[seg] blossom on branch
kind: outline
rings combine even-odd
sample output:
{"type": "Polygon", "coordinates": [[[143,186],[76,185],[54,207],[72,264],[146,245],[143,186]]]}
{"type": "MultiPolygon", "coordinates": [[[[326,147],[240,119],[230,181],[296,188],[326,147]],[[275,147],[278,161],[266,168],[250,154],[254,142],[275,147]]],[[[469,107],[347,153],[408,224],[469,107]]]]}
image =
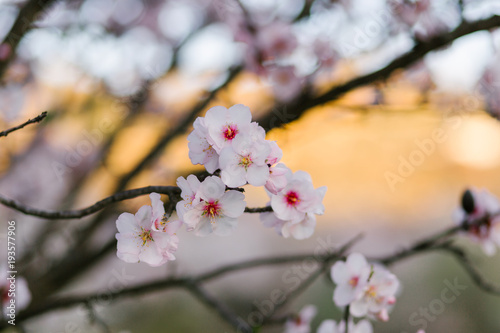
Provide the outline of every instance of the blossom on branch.
{"type": "Polygon", "coordinates": [[[229,146],[234,139],[238,137],[238,135],[246,130],[248,126],[250,126],[252,116],[249,108],[241,104],[237,104],[227,109],[222,106],[215,106],[208,110],[205,116],[205,122],[209,135],[207,138],[209,142],[218,154],[223,148],[229,146]]]}
{"type": "Polygon", "coordinates": [[[271,148],[269,144],[265,139],[265,131],[255,123],[251,123],[253,124],[247,128],[247,132],[241,134],[233,140],[230,147],[225,148],[221,151],[219,161],[221,169],[221,179],[227,186],[232,187],[242,186],[248,183],[255,186],[264,186],[269,178],[269,167],[266,163],[267,158],[271,152],[271,148]]]}
{"type": "Polygon", "coordinates": [[[135,215],[128,213],[123,213],[118,217],[116,224],[118,231],[116,238],[118,242],[117,247],[117,256],[122,260],[129,263],[144,262],[151,266],[159,266],[171,260],[175,260],[174,252],[178,249],[179,239],[175,233],[180,226],[180,222],[176,221],[163,221],[165,212],[159,193],[151,193],[150,197],[152,204],[151,206],[145,205],[141,207],[135,215]]]}
{"type": "Polygon", "coordinates": [[[271,195],[271,205],[276,216],[280,219],[293,222],[291,223],[299,223],[305,219],[307,213],[313,213],[321,216],[324,212],[324,207],[322,203],[323,198],[326,192],[326,187],[321,187],[317,189],[314,189],[310,175],[306,172],[302,171],[296,171],[290,178],[286,187],[276,195],[271,195]]]}

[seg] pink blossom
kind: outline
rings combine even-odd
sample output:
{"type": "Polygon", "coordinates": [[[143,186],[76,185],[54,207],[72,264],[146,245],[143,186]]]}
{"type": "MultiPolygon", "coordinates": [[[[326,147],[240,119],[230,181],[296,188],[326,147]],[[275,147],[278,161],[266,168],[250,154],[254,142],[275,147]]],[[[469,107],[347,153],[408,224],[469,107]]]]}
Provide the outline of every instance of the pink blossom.
{"type": "Polygon", "coordinates": [[[163,264],[170,260],[175,260],[174,252],[177,250],[179,240],[175,232],[181,224],[176,222],[171,226],[161,222],[164,214],[164,209],[159,194],[151,192],[150,197],[152,202],[152,206],[145,205],[141,207],[135,215],[128,213],[122,213],[118,218],[116,222],[118,231],[116,238],[118,242],[117,249],[117,256],[122,260],[129,263],[144,262],[152,266],[158,266],[163,264]]]}
{"type": "Polygon", "coordinates": [[[283,22],[274,22],[259,29],[257,33],[256,44],[261,54],[262,62],[271,61],[281,58],[290,54],[295,50],[298,44],[295,34],[293,33],[291,25],[283,22]]]}
{"type": "Polygon", "coordinates": [[[480,244],[486,255],[491,256],[495,254],[500,244],[500,202],[491,193],[484,189],[479,190],[475,189],[470,189],[465,192],[462,201],[462,206],[456,209],[453,215],[454,222],[459,225],[465,223],[468,229],[465,233],[472,241],[480,244]],[[482,218],[485,220],[481,222],[482,218]]]}
{"type": "MultiPolygon", "coordinates": [[[[337,324],[334,320],[324,320],[318,328],[317,333],[345,333],[345,321],[341,321],[337,324]]],[[[348,333],[373,333],[373,329],[371,324],[367,319],[359,321],[356,325],[351,319],[349,322],[348,329],[348,333]]]]}
{"type": "Polygon", "coordinates": [[[232,141],[239,136],[239,134],[244,132],[251,122],[251,113],[249,108],[241,104],[237,104],[227,109],[222,106],[215,106],[208,110],[205,117],[205,122],[209,136],[206,138],[218,154],[223,148],[230,146],[232,141]]]}
{"type": "Polygon", "coordinates": [[[8,270],[6,265],[0,265],[0,298],[2,306],[3,312],[4,317],[8,319],[9,309],[6,308],[11,304],[11,300],[13,299],[13,295],[11,291],[11,282],[15,283],[15,306],[16,312],[27,308],[31,301],[31,293],[28,286],[27,282],[25,278],[21,276],[16,276],[15,280],[9,279],[9,275],[7,273],[8,270]]]}
{"type": "Polygon", "coordinates": [[[234,190],[225,191],[225,186],[220,178],[214,176],[206,178],[201,184],[198,193],[200,200],[193,208],[184,214],[184,221],[190,229],[194,229],[197,236],[205,236],[213,232],[219,235],[228,235],[236,226],[237,222],[237,218],[243,214],[245,207],[244,194],[234,190]]]}
{"type": "Polygon", "coordinates": [[[269,177],[269,167],[265,162],[271,150],[269,143],[265,139],[265,132],[260,126],[252,124],[252,126],[248,126],[246,132],[240,134],[232,140],[231,146],[223,149],[220,153],[220,157],[219,161],[221,170],[221,178],[224,184],[230,187],[235,187],[244,185],[248,183],[255,186],[261,186],[265,185],[269,177]]]}
{"type": "Polygon", "coordinates": [[[333,298],[336,305],[342,307],[349,305],[355,300],[361,297],[367,284],[370,273],[370,267],[364,256],[358,253],[352,253],[347,258],[346,262],[338,261],[334,264],[331,270],[331,275],[332,279],[337,285],[335,289],[333,298]]]}
{"type": "Polygon", "coordinates": [[[310,175],[306,172],[302,171],[298,171],[292,175],[287,185],[280,193],[271,196],[271,205],[275,214],[279,219],[289,221],[293,223],[299,223],[305,219],[307,213],[313,213],[321,216],[324,212],[324,207],[322,203],[323,198],[326,192],[326,187],[314,189],[310,175]]]}
{"type": "Polygon", "coordinates": [[[284,163],[280,163],[276,165],[269,168],[269,177],[264,187],[271,193],[276,195],[286,187],[288,183],[288,179],[291,178],[292,172],[284,163]]]}
{"type": "Polygon", "coordinates": [[[387,321],[389,319],[388,314],[388,308],[396,302],[395,295],[399,287],[399,281],[396,276],[383,267],[378,265],[374,265],[370,276],[365,286],[364,287],[360,297],[358,296],[354,301],[350,303],[350,314],[356,317],[362,317],[368,315],[383,321],[387,321]]]}
{"type": "Polygon", "coordinates": [[[205,124],[205,118],[198,117],[193,124],[194,130],[189,134],[188,138],[189,156],[193,164],[200,164],[205,166],[206,170],[210,173],[212,173],[219,168],[219,156],[213,146],[209,139],[208,130],[205,124]]]}
{"type": "Polygon", "coordinates": [[[324,39],[315,39],[312,46],[313,51],[317,59],[319,67],[325,69],[332,68],[335,63],[338,57],[335,51],[334,51],[330,42],[324,39]]]}
{"type": "Polygon", "coordinates": [[[285,324],[285,328],[284,333],[309,333],[311,330],[310,326],[313,319],[316,315],[317,311],[316,307],[313,305],[308,305],[303,308],[298,315],[288,320],[285,324]]]}

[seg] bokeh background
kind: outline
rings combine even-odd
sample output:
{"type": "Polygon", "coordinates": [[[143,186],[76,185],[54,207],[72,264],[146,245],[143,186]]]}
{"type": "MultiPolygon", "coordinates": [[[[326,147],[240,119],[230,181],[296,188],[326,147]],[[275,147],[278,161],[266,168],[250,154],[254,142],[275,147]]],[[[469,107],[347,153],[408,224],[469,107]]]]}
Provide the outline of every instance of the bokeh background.
{"type": "MultiPolygon", "coordinates": [[[[271,111],[286,115],[286,107],[293,109],[294,98],[307,89],[319,92],[382,67],[418,42],[452,30],[464,19],[477,20],[500,13],[498,1],[472,1],[294,0],[278,1],[186,0],[70,0],[56,1],[46,8],[20,43],[14,60],[9,64],[0,89],[0,126],[6,129],[48,110],[50,115],[42,122],[0,139],[0,192],[33,207],[55,210],[85,207],[115,192],[118,185],[166,134],[178,127],[190,110],[216,90],[212,99],[199,112],[200,117],[213,105],[248,104],[256,119],[271,111]],[[252,29],[262,30],[279,22],[288,27],[281,32],[293,50],[265,62],[251,57],[259,42],[248,36],[244,23],[252,22],[252,29]],[[292,67],[292,74],[275,77],[273,71],[292,67]]],[[[182,230],[177,260],[159,268],[121,262],[112,249],[70,279],[46,284],[39,282],[81,254],[96,253],[116,234],[115,221],[121,211],[133,212],[149,202],[147,196],[115,204],[94,231],[84,234],[96,215],[76,220],[49,221],[20,214],[0,206],[0,225],[5,232],[8,219],[17,221],[18,260],[34,294],[44,295],[47,289],[60,295],[99,292],[106,293],[117,274],[128,278],[119,280],[122,288],[163,277],[198,273],[228,263],[274,255],[313,252],[323,240],[340,245],[361,232],[365,237],[353,248],[371,257],[389,254],[452,225],[452,214],[467,187],[485,188],[500,196],[500,125],[495,117],[500,111],[500,33],[494,30],[473,33],[391,75],[388,80],[350,91],[341,98],[308,111],[301,119],[269,131],[268,139],[276,140],[285,153],[282,161],[292,169],[309,171],[316,187],[327,185],[324,216],[319,217],[315,234],[308,240],[283,239],[270,229],[263,228],[257,215],[244,215],[232,236],[200,238],[182,230]],[[435,131],[441,132],[442,140],[433,140],[435,131]]],[[[396,264],[390,268],[400,279],[403,287],[388,323],[374,323],[375,332],[415,332],[419,327],[411,324],[410,315],[440,297],[446,280],[468,285],[466,290],[429,323],[426,332],[500,332],[500,299],[477,288],[458,263],[444,253],[423,253],[396,264]]],[[[168,291],[96,304],[96,310],[113,332],[232,332],[232,328],[184,291],[168,291]]],[[[244,270],[209,283],[207,287],[244,318],[275,289],[291,287],[281,276],[294,265],[244,270]]],[[[188,127],[161,149],[152,161],[126,184],[125,188],[175,184],[176,177],[203,170],[189,162],[187,144],[188,127]]],[[[88,312],[83,306],[38,317],[23,324],[27,332],[103,332],[103,327],[89,320],[88,312]]],[[[286,309],[292,312],[314,303],[320,311],[313,323],[314,330],[323,319],[341,319],[341,312],[332,302],[333,285],[326,279],[320,279],[286,309]]],[[[499,256],[485,257],[478,246],[458,237],[456,241],[470,252],[474,263],[488,281],[500,282],[499,256]]],[[[0,0],[0,37],[6,36],[25,1],[0,0]]],[[[250,207],[264,206],[269,199],[263,189],[247,189],[247,202],[250,207]]],[[[282,332],[280,325],[263,331],[282,332]]]]}

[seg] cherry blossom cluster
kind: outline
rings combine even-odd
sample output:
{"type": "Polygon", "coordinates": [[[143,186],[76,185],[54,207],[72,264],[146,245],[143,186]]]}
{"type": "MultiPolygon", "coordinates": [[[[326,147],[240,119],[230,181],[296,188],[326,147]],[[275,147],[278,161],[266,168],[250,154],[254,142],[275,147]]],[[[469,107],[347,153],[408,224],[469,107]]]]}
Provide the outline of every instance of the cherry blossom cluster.
{"type": "Polygon", "coordinates": [[[458,225],[463,225],[465,230],[461,232],[474,242],[480,245],[486,255],[493,256],[497,251],[497,247],[500,247],[500,203],[498,199],[485,189],[478,190],[473,188],[465,191],[462,197],[462,205],[453,212],[453,221],[458,225]]]}
{"type": "Polygon", "coordinates": [[[177,178],[177,184],[181,191],[181,199],[176,204],[176,213],[166,216],[164,206],[159,194],[155,193],[150,194],[152,206],[142,206],[136,214],[124,213],[119,216],[117,223],[118,257],[127,262],[144,262],[152,266],[158,266],[175,259],[174,253],[178,247],[179,239],[176,233],[183,224],[188,231],[193,231],[198,236],[206,236],[212,233],[225,236],[230,234],[237,226],[238,218],[244,213],[246,205],[243,189],[238,187],[246,185],[264,186],[269,196],[272,212],[261,213],[261,218],[265,226],[274,228],[281,236],[302,239],[312,236],[316,223],[316,215],[324,214],[323,198],[326,192],[326,187],[314,189],[310,175],[303,171],[293,172],[281,162],[282,152],[276,142],[267,140],[265,130],[252,120],[250,109],[243,105],[239,104],[228,108],[217,106],[209,109],[204,117],[198,117],[193,124],[193,130],[188,137],[189,156],[193,164],[202,164],[210,175],[201,181],[194,175],[177,178]]]}
{"type": "Polygon", "coordinates": [[[325,212],[322,202],[327,187],[315,189],[309,174],[303,171],[294,173],[280,161],[283,153],[276,143],[265,139],[265,130],[255,122],[251,121],[250,109],[244,105],[238,104],[227,109],[221,106],[214,107],[207,111],[205,117],[196,119],[193,132],[188,136],[189,144],[189,156],[193,164],[202,164],[210,174],[220,169],[220,178],[211,175],[201,183],[193,175],[185,179],[180,177],[177,182],[182,191],[182,200],[177,205],[177,211],[181,220],[187,225],[189,230],[195,230],[198,235],[207,235],[213,231],[217,234],[228,234],[236,225],[236,220],[244,211],[244,195],[232,189],[225,191],[226,187],[233,188],[247,184],[255,186],[264,186],[270,198],[270,205],[273,211],[261,214],[261,219],[266,227],[274,227],[281,236],[302,239],[309,237],[313,234],[316,223],[316,215],[321,215],[325,212]]]}

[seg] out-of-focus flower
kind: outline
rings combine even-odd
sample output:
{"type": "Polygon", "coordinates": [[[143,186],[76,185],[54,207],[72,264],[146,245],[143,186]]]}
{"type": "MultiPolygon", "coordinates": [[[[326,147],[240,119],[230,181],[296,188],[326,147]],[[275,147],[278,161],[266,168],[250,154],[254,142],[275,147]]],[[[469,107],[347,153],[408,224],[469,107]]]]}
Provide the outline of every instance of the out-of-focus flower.
{"type": "Polygon", "coordinates": [[[487,110],[494,118],[500,119],[500,70],[498,67],[499,58],[497,55],[491,65],[486,68],[479,83],[479,91],[483,94],[486,105],[487,110]]]}
{"type": "Polygon", "coordinates": [[[331,273],[332,280],[338,285],[335,289],[333,298],[336,305],[340,307],[347,306],[355,300],[360,298],[367,284],[371,269],[364,256],[358,253],[351,253],[345,262],[341,261],[338,261],[332,266],[331,273]]]}
{"type": "Polygon", "coordinates": [[[17,312],[26,308],[31,303],[31,294],[26,279],[21,276],[16,276],[13,278],[7,274],[8,268],[4,265],[0,265],[0,296],[4,318],[11,318],[7,315],[12,314],[15,316],[17,312]]]}
{"type": "Polygon", "coordinates": [[[152,266],[158,266],[163,264],[170,260],[175,260],[174,252],[178,249],[179,238],[175,235],[176,230],[180,227],[180,223],[174,223],[171,226],[161,222],[164,216],[164,209],[159,194],[151,192],[150,197],[152,202],[152,206],[145,205],[141,207],[135,215],[128,213],[124,213],[119,216],[116,222],[118,231],[116,238],[118,242],[117,247],[117,256],[122,260],[129,263],[144,262],[152,266]]]}
{"type": "MultiPolygon", "coordinates": [[[[324,320],[318,328],[317,333],[345,333],[345,321],[341,321],[337,324],[334,320],[324,320]]],[[[367,319],[359,321],[356,325],[351,319],[349,322],[348,329],[348,333],[373,333],[373,329],[371,324],[367,319]]]]}
{"type": "Polygon", "coordinates": [[[383,267],[375,264],[367,283],[362,292],[361,297],[359,297],[350,304],[350,314],[356,317],[362,317],[367,315],[371,317],[375,317],[380,320],[385,321],[389,320],[388,313],[388,308],[396,302],[395,295],[399,287],[399,281],[396,276],[383,267]]]}
{"type": "Polygon", "coordinates": [[[300,93],[303,87],[303,79],[298,77],[295,73],[295,69],[294,66],[274,66],[269,69],[268,74],[269,80],[271,84],[276,99],[282,102],[289,102],[296,98],[300,93]]]}
{"type": "Polygon", "coordinates": [[[206,178],[200,185],[198,193],[200,200],[191,210],[187,211],[184,215],[183,221],[187,224],[189,228],[194,229],[197,236],[205,236],[213,232],[219,235],[227,235],[237,226],[237,218],[243,214],[245,207],[244,194],[234,190],[225,191],[225,186],[219,177],[214,176],[206,178]]]}
{"type": "Polygon", "coordinates": [[[334,294],[334,301],[337,306],[343,307],[349,305],[350,307],[350,314],[356,317],[361,317],[366,316],[375,317],[383,321],[388,321],[388,308],[395,303],[395,295],[399,287],[399,282],[396,276],[380,265],[369,265],[363,255],[356,253],[349,255],[345,263],[340,261],[336,263],[332,268],[331,273],[333,281],[337,284],[334,294]]]}
{"type": "Polygon", "coordinates": [[[297,39],[292,30],[292,26],[284,22],[274,22],[261,28],[257,32],[256,41],[256,45],[260,52],[262,62],[271,61],[281,58],[290,54],[294,51],[298,44],[297,39]]]}
{"type": "Polygon", "coordinates": [[[466,235],[473,241],[480,244],[486,255],[491,256],[495,254],[500,244],[500,203],[496,197],[486,190],[469,189],[465,191],[462,197],[462,203],[461,207],[456,209],[453,215],[454,222],[459,225],[465,223],[467,228],[466,235]]]}
{"type": "Polygon", "coordinates": [[[313,319],[316,315],[317,311],[316,307],[313,305],[307,305],[301,310],[299,314],[287,320],[285,324],[285,328],[284,333],[310,333],[311,329],[310,326],[313,319]]]}

